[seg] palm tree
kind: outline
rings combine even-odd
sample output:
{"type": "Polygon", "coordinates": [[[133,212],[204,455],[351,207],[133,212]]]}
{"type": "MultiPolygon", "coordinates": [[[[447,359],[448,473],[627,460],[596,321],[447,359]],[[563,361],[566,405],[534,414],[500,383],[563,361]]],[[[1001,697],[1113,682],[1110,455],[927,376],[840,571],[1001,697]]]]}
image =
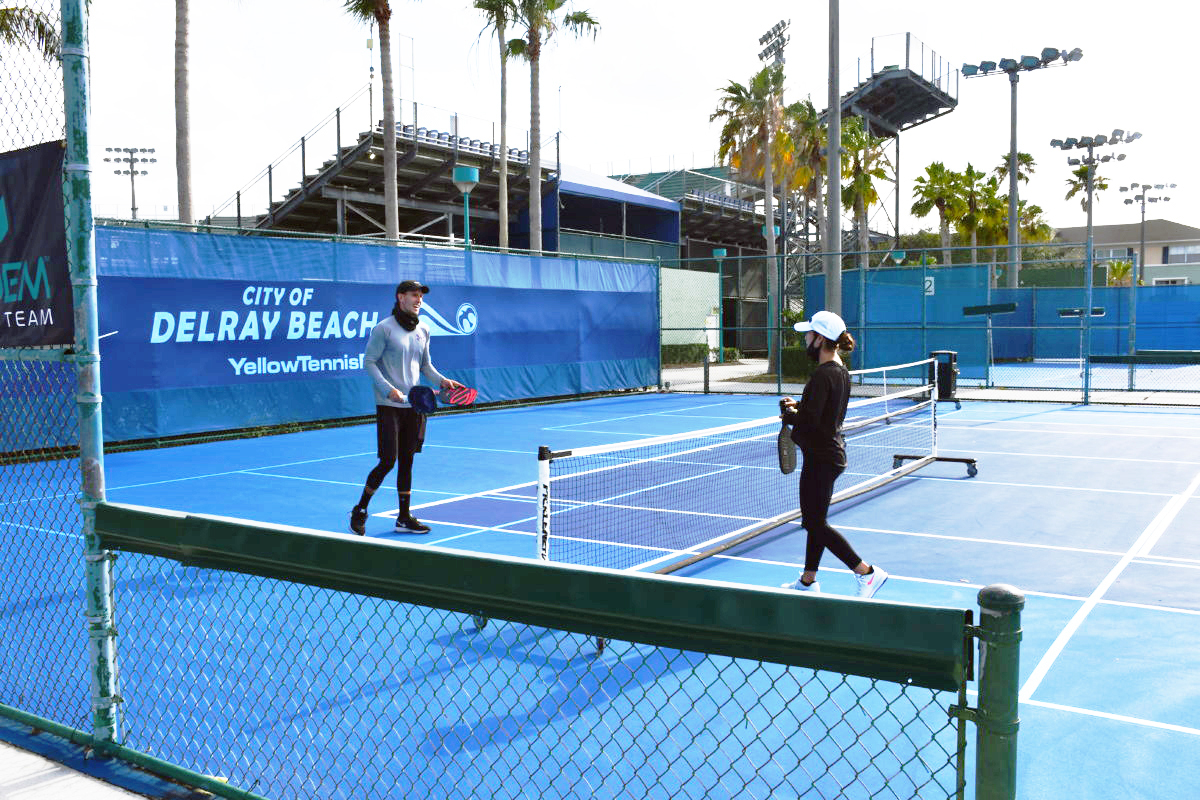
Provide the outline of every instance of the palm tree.
{"type": "MultiPolygon", "coordinates": [[[[977,242],[979,228],[982,222],[981,213],[982,204],[981,199],[986,192],[985,173],[976,171],[969,162],[966,169],[959,177],[959,183],[962,204],[961,212],[956,221],[956,227],[961,235],[969,237],[971,252],[971,264],[978,264],[977,242]]],[[[993,190],[996,179],[992,178],[993,190]]]]}
{"type": "Polygon", "coordinates": [[[1113,286],[1128,286],[1132,284],[1133,268],[1133,262],[1129,260],[1118,260],[1108,262],[1108,285],[1113,286]]]}
{"type": "Polygon", "coordinates": [[[188,99],[188,0],[176,0],[175,79],[176,170],[177,176],[178,217],[180,222],[189,223],[193,221],[192,213],[190,155],[190,121],[188,99]]]}
{"type": "Polygon", "coordinates": [[[529,159],[530,188],[529,205],[530,249],[536,252],[542,250],[541,181],[540,61],[543,47],[562,26],[579,36],[589,32],[595,37],[600,25],[586,10],[567,13],[559,20],[556,16],[568,0],[516,0],[519,21],[526,27],[525,39],[509,42],[510,52],[526,59],[530,65],[530,136],[529,159]]]}
{"type": "MultiPolygon", "coordinates": [[[[725,119],[719,139],[718,158],[745,169],[746,162],[754,159],[756,151],[764,179],[765,201],[765,227],[767,251],[767,279],[769,306],[777,301],[779,293],[774,234],[774,174],[776,149],[772,143],[778,139],[781,117],[778,100],[783,88],[783,65],[772,64],[765,67],[753,76],[746,86],[732,80],[724,89],[717,108],[710,116],[710,121],[725,119]]],[[[768,334],[768,361],[773,372],[778,362],[774,335],[768,334]]],[[[768,320],[769,327],[774,328],[777,320],[768,320]]]]}
{"type": "Polygon", "coordinates": [[[1044,210],[1036,204],[1030,204],[1021,199],[1018,204],[1019,224],[1022,240],[1032,244],[1049,242],[1054,237],[1054,228],[1043,218],[1044,210]]]}
{"type": "Polygon", "coordinates": [[[848,155],[843,161],[842,177],[850,182],[843,187],[842,202],[846,210],[853,210],[858,234],[859,268],[865,270],[868,264],[869,236],[867,211],[879,201],[879,194],[874,181],[888,179],[886,168],[891,166],[882,150],[885,140],[871,134],[860,117],[848,117],[843,120],[842,143],[848,155]]]}
{"type": "Polygon", "coordinates": [[[45,13],[26,7],[0,8],[0,43],[16,47],[26,47],[38,50],[47,62],[53,62],[59,53],[60,39],[53,20],[45,13]]]}
{"type": "Polygon", "coordinates": [[[1092,169],[1092,196],[1098,200],[1098,193],[1109,188],[1108,180],[1097,173],[1094,166],[1082,165],[1072,171],[1072,178],[1067,179],[1068,191],[1064,199],[1068,200],[1081,193],[1081,206],[1084,211],[1088,212],[1088,170],[1092,169]]]}
{"type": "Polygon", "coordinates": [[[948,265],[952,262],[949,250],[950,244],[950,224],[962,214],[963,204],[959,188],[959,175],[951,170],[946,169],[942,162],[934,162],[926,167],[925,174],[914,179],[914,195],[916,199],[911,209],[911,213],[918,217],[925,217],[934,209],[938,210],[940,225],[940,242],[942,250],[942,263],[948,265]]]}
{"type": "Polygon", "coordinates": [[[509,43],[506,38],[506,27],[516,18],[517,10],[514,0],[474,0],[474,7],[483,12],[486,22],[485,30],[490,28],[496,31],[496,36],[499,43],[500,67],[500,131],[499,192],[499,247],[506,249],[509,245],[508,214],[507,84],[507,63],[510,52],[509,43]]]}
{"type": "Polygon", "coordinates": [[[810,98],[789,105],[784,111],[783,130],[789,140],[791,152],[791,170],[789,185],[795,186],[807,203],[816,203],[821,235],[824,230],[824,215],[821,200],[825,166],[822,151],[826,143],[826,133],[819,116],[810,98]]]}
{"type": "Polygon", "coordinates": [[[379,30],[383,108],[385,237],[391,241],[399,238],[398,221],[397,166],[395,114],[391,57],[390,26],[391,10],[389,0],[343,0],[345,9],[351,16],[364,22],[374,21],[379,30]]]}
{"type": "MultiPolygon", "coordinates": [[[[1029,178],[1036,171],[1034,158],[1029,153],[1017,152],[1017,180],[1028,184],[1029,178]]],[[[1009,173],[1009,163],[1011,159],[1011,154],[1005,153],[1000,164],[993,169],[993,175],[1000,179],[1006,179],[1009,173]]]]}

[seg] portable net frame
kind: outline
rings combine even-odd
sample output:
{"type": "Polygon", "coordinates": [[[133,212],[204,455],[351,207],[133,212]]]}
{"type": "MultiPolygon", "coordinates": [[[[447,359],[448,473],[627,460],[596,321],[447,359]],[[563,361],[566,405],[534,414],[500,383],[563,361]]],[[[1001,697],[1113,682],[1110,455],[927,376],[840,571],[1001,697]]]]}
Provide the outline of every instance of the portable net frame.
{"type": "MultiPolygon", "coordinates": [[[[539,555],[541,559],[606,568],[670,573],[798,519],[798,479],[780,472],[777,449],[780,418],[771,417],[692,432],[556,452],[544,447],[539,450],[538,507],[539,555]]],[[[851,372],[852,396],[843,428],[849,465],[836,483],[833,503],[844,502],[910,474],[940,459],[967,462],[969,475],[975,474],[974,460],[941,458],[937,455],[935,361],[928,359],[905,364],[851,372]]]]}

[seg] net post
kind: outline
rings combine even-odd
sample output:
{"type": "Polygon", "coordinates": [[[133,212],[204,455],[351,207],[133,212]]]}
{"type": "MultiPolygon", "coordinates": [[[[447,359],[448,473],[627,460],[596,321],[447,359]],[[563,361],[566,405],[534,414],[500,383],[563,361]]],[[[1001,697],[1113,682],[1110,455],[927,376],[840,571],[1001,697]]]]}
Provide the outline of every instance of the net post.
{"type": "Polygon", "coordinates": [[[977,732],[976,800],[1012,800],[1016,799],[1019,673],[1019,649],[1022,636],[1021,611],[1025,602],[1024,594],[1014,587],[1004,584],[993,584],[982,589],[978,596],[981,613],[979,656],[979,690],[976,720],[977,732]]]}
{"type": "Polygon", "coordinates": [[[550,511],[550,471],[551,451],[549,447],[541,446],[538,451],[538,469],[537,492],[538,518],[538,556],[541,561],[549,561],[550,511]]]}

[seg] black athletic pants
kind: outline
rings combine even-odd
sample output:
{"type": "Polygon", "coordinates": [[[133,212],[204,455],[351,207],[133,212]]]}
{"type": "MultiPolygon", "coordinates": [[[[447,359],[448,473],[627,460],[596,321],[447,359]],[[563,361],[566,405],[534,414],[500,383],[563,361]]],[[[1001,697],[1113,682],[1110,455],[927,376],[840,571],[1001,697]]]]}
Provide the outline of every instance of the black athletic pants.
{"type": "Polygon", "coordinates": [[[393,467],[397,467],[397,491],[403,494],[410,492],[412,483],[412,468],[414,454],[421,451],[425,432],[425,417],[412,409],[387,406],[376,406],[378,464],[369,473],[366,483],[373,493],[382,484],[383,480],[393,467]]]}
{"type": "Polygon", "coordinates": [[[845,468],[831,463],[804,458],[800,474],[799,495],[803,526],[807,532],[805,571],[814,572],[818,570],[823,551],[827,548],[852,570],[862,561],[846,539],[826,522],[835,481],[845,468]]]}

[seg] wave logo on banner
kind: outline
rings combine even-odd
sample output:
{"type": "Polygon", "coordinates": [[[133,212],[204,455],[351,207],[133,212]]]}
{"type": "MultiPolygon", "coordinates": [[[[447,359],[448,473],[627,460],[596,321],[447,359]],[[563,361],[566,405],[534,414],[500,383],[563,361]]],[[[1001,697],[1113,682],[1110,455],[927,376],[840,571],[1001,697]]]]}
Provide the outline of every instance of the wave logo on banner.
{"type": "Polygon", "coordinates": [[[423,305],[421,309],[422,316],[432,335],[472,335],[478,327],[478,312],[472,304],[463,302],[456,311],[453,323],[449,322],[430,305],[423,305]]]}

